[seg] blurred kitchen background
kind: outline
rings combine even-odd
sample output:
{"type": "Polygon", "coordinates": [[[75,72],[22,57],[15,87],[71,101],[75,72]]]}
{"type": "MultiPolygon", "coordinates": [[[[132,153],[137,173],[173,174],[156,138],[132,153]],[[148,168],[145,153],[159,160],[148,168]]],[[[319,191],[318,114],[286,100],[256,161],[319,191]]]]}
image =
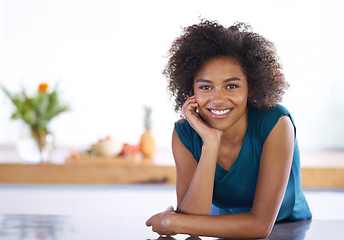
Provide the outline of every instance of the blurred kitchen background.
{"type": "MultiPolygon", "coordinates": [[[[198,23],[200,17],[216,20],[227,27],[237,21],[249,22],[254,30],[275,43],[283,65],[285,75],[291,86],[284,98],[283,103],[291,112],[296,121],[298,138],[301,149],[344,149],[344,101],[342,92],[344,88],[342,65],[344,52],[344,34],[342,30],[344,4],[341,0],[263,1],[246,0],[242,1],[186,1],[182,0],[166,1],[145,1],[131,0],[125,1],[95,0],[49,0],[0,0],[0,82],[12,91],[19,91],[23,87],[28,91],[35,91],[39,83],[46,82],[53,86],[58,82],[63,99],[71,105],[72,111],[62,114],[51,122],[50,129],[54,132],[57,146],[68,146],[85,147],[101,138],[108,135],[121,141],[137,143],[143,130],[143,106],[147,105],[153,107],[152,120],[152,129],[159,148],[170,148],[170,141],[173,124],[180,116],[173,111],[173,104],[166,89],[166,78],[161,74],[167,61],[168,50],[173,40],[182,33],[182,28],[194,23],[198,23]]],[[[22,122],[9,120],[13,109],[9,100],[0,91],[0,145],[10,145],[15,144],[22,122]]]]}
{"type": "MultiPolygon", "coordinates": [[[[341,175],[344,164],[344,80],[343,62],[344,50],[343,14],[344,2],[340,0],[245,0],[237,1],[227,0],[209,1],[199,0],[147,1],[133,0],[117,1],[105,0],[0,0],[0,82],[13,92],[19,92],[22,88],[33,93],[41,81],[53,86],[58,83],[62,99],[71,106],[71,111],[61,114],[52,121],[49,128],[54,134],[57,147],[67,154],[73,149],[82,150],[108,135],[121,142],[137,144],[144,129],[143,106],[152,106],[152,130],[157,146],[156,154],[169,165],[173,165],[170,146],[173,123],[180,118],[174,111],[167,88],[166,80],[162,73],[172,41],[181,34],[182,28],[198,22],[201,17],[217,21],[227,27],[238,21],[250,23],[253,29],[275,43],[290,87],[282,103],[291,111],[297,126],[297,135],[302,155],[301,166],[319,165],[325,167],[341,167],[341,175]]],[[[176,205],[174,186],[154,185],[86,185],[71,185],[7,184],[1,183],[0,188],[0,214],[114,215],[143,216],[143,220],[170,205],[176,205]]],[[[342,205],[344,198],[343,190],[331,185],[325,189],[306,189],[306,196],[309,201],[315,219],[343,219],[344,211],[342,205]]],[[[18,156],[12,154],[23,126],[21,120],[10,120],[14,106],[0,90],[0,161],[16,161],[18,156]]]]}

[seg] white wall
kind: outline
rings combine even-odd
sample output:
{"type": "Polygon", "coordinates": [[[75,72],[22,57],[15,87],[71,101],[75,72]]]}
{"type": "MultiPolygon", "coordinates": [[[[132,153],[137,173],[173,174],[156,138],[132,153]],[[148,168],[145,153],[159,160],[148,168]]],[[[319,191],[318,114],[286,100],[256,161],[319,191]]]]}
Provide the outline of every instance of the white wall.
{"type": "MultiPolygon", "coordinates": [[[[71,185],[44,185],[27,184],[23,185],[19,184],[13,185],[0,184],[0,198],[1,196],[0,214],[45,214],[73,216],[139,216],[145,216],[148,218],[153,214],[164,210],[169,206],[176,207],[176,199],[175,186],[149,185],[71,185]]],[[[343,209],[344,193],[342,190],[314,190],[306,189],[304,192],[308,203],[312,212],[314,220],[326,220],[333,219],[340,220],[344,219],[344,207],[343,209]]]]}
{"type": "MultiPolygon", "coordinates": [[[[53,85],[58,81],[63,97],[72,104],[73,111],[62,115],[52,122],[51,127],[56,136],[59,145],[75,145],[86,146],[107,135],[122,141],[137,142],[143,130],[143,105],[153,106],[153,130],[159,146],[169,146],[173,123],[179,117],[174,112],[166,90],[166,80],[161,73],[166,63],[166,55],[171,43],[181,32],[181,28],[198,22],[199,16],[217,20],[226,27],[237,21],[249,22],[255,30],[275,42],[284,67],[287,80],[291,83],[291,87],[283,103],[292,113],[297,123],[299,144],[304,148],[325,147],[344,147],[344,116],[339,109],[344,109],[344,103],[341,91],[344,85],[343,80],[342,62],[344,37],[342,29],[344,2],[332,0],[316,1],[312,0],[272,1],[267,0],[219,1],[182,0],[166,1],[149,1],[130,0],[126,1],[94,0],[81,1],[73,0],[0,0],[0,81],[13,91],[19,91],[22,85],[30,91],[34,91],[38,83],[45,81],[53,85]]],[[[11,144],[16,141],[20,123],[9,120],[12,109],[10,102],[0,92],[0,144],[11,144]]]]}

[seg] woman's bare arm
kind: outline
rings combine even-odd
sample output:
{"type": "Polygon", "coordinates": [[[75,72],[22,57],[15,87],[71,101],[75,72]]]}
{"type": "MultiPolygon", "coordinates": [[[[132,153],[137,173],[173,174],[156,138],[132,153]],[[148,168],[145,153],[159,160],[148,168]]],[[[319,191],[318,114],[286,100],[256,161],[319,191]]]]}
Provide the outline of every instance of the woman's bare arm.
{"type": "Polygon", "coordinates": [[[172,148],[177,170],[177,196],[178,200],[177,211],[183,213],[203,215],[209,215],[211,207],[213,191],[214,178],[220,143],[223,132],[220,130],[215,129],[206,124],[200,117],[196,111],[198,104],[194,96],[187,99],[182,109],[183,114],[194,130],[199,134],[203,141],[201,156],[198,164],[191,153],[181,142],[177,133],[174,130],[172,138],[172,148]]]}
{"type": "Polygon", "coordinates": [[[280,119],[268,137],[264,145],[262,153],[259,173],[254,202],[250,213],[242,213],[214,216],[210,216],[190,214],[177,214],[172,211],[165,213],[163,219],[166,221],[161,221],[161,215],[153,217],[147,221],[147,225],[152,225],[159,234],[164,234],[164,232],[218,237],[227,238],[258,238],[268,236],[274,224],[282,202],[289,177],[293,155],[294,141],[294,129],[289,117],[285,116],[280,119]]]}
{"type": "Polygon", "coordinates": [[[218,144],[209,145],[203,144],[201,158],[198,164],[193,156],[184,146],[181,142],[175,130],[173,130],[172,146],[177,172],[177,182],[176,186],[177,198],[177,212],[202,215],[209,215],[212,202],[213,188],[218,151],[218,144]]]}

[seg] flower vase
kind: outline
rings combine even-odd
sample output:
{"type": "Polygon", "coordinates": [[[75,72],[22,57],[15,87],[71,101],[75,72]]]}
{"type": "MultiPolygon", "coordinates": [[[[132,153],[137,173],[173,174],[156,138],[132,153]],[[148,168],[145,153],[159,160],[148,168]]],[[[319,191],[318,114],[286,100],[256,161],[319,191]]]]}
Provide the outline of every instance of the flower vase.
{"type": "Polygon", "coordinates": [[[31,130],[31,132],[32,136],[36,143],[39,151],[40,157],[40,162],[43,163],[49,163],[51,160],[51,155],[53,151],[55,148],[54,142],[54,138],[52,133],[46,130],[39,131],[35,130],[31,130]]]}
{"type": "Polygon", "coordinates": [[[52,133],[48,131],[41,131],[33,130],[25,128],[21,132],[17,141],[16,147],[19,154],[25,161],[32,163],[48,163],[51,161],[51,157],[52,153],[55,148],[54,137],[52,133]]]}

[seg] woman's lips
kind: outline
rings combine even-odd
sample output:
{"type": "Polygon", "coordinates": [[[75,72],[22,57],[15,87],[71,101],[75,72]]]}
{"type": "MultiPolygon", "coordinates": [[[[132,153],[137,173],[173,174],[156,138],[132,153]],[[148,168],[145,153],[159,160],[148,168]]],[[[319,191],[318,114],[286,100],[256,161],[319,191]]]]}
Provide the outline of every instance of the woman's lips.
{"type": "Polygon", "coordinates": [[[232,108],[227,108],[229,109],[209,109],[210,113],[211,113],[212,117],[217,118],[223,118],[227,116],[232,110],[232,108]]]}

